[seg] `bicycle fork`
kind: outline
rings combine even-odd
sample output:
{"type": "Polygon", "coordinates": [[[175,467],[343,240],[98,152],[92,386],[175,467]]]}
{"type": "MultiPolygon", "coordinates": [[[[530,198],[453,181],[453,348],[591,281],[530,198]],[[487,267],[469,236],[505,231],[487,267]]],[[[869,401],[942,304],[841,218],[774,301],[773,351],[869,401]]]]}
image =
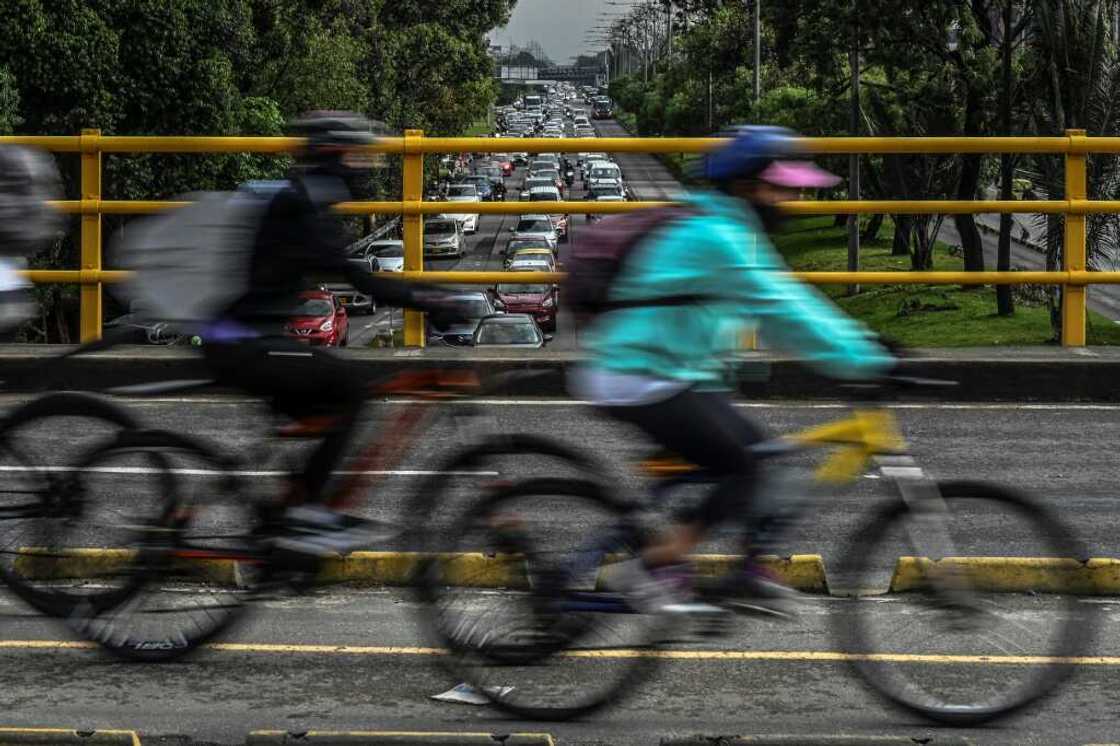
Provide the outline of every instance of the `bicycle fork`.
{"type": "MultiPolygon", "coordinates": [[[[949,530],[949,508],[941,493],[936,481],[925,473],[912,456],[904,454],[876,455],[874,460],[881,474],[892,481],[908,510],[908,518],[905,523],[907,537],[917,556],[928,558],[931,562],[958,555],[957,549],[949,530]]],[[[938,595],[951,604],[971,608],[974,604],[971,599],[967,578],[961,569],[941,563],[931,565],[928,575],[938,595]]]]}

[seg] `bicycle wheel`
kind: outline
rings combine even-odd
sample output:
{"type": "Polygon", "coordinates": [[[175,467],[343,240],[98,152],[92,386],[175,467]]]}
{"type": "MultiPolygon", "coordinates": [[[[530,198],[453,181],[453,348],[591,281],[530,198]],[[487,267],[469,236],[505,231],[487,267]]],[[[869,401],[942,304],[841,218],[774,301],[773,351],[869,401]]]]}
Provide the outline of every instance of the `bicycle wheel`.
{"type": "MultiPolygon", "coordinates": [[[[1016,711],[1053,690],[1072,671],[1069,660],[1092,645],[1094,622],[1076,596],[1036,593],[1044,588],[1024,586],[1019,593],[1001,592],[980,574],[970,572],[965,563],[948,561],[938,570],[925,563],[911,563],[907,574],[894,574],[889,604],[865,599],[861,590],[849,607],[839,607],[832,618],[840,643],[853,653],[853,667],[874,690],[898,705],[937,721],[958,725],[974,725],[1016,711]]],[[[1079,559],[1085,555],[1058,517],[1020,494],[996,485],[959,481],[939,484],[948,511],[945,524],[959,555],[971,558],[1000,557],[1013,553],[1055,559],[1079,559]]],[[[898,557],[914,554],[908,531],[922,529],[904,503],[896,502],[882,510],[856,537],[844,556],[855,561],[850,571],[864,589],[877,571],[894,566],[898,557]]]]}
{"type": "Polygon", "coordinates": [[[663,619],[632,613],[619,597],[599,589],[597,580],[602,563],[633,558],[633,529],[629,521],[629,507],[610,498],[598,484],[585,480],[544,478],[497,486],[464,511],[457,522],[456,545],[448,548],[455,559],[430,560],[420,578],[418,591],[428,632],[450,652],[443,661],[458,680],[467,682],[500,709],[523,718],[561,720],[588,714],[620,699],[650,673],[657,659],[651,646],[663,636],[663,619]]]}
{"type": "Polygon", "coordinates": [[[154,431],[127,432],[104,449],[106,459],[154,453],[166,461],[168,472],[174,476],[167,498],[172,506],[160,531],[152,531],[138,549],[139,583],[126,598],[114,606],[68,617],[67,624],[77,633],[114,655],[128,660],[163,661],[183,657],[231,627],[242,617],[248,602],[256,593],[268,565],[257,550],[255,529],[260,525],[256,505],[239,494],[237,481],[228,462],[205,445],[173,433],[154,431]]]}
{"type": "Polygon", "coordinates": [[[143,477],[165,473],[158,459],[150,456],[141,463],[110,463],[98,457],[101,444],[138,425],[132,415],[106,400],[83,394],[65,393],[45,396],[18,407],[0,421],[0,578],[14,594],[39,611],[60,617],[72,613],[77,605],[100,609],[124,598],[138,581],[128,548],[164,516],[167,506],[159,491],[155,500],[139,501],[132,489],[143,477]]]}

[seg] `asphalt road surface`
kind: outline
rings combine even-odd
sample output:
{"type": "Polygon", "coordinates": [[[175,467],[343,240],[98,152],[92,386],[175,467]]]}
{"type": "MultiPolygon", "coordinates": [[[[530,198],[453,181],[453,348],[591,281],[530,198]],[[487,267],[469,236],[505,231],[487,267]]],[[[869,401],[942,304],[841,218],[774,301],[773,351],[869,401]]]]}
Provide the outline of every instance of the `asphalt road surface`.
{"type": "MultiPolygon", "coordinates": [[[[1056,697],[1004,722],[971,731],[933,726],[912,715],[886,707],[853,676],[830,634],[830,622],[865,609],[884,631],[882,652],[894,654],[927,649],[903,596],[881,601],[815,598],[790,625],[750,618],[722,639],[699,639],[684,629],[669,650],[684,654],[669,658],[618,707],[581,722],[540,726],[508,719],[489,708],[438,703],[428,698],[458,682],[415,623],[416,603],[404,592],[335,588],[309,598],[267,601],[246,625],[191,661],[160,666],[118,664],[97,651],[67,645],[70,633],[8,601],[0,601],[1,726],[137,727],[150,736],[185,736],[200,742],[236,743],[249,729],[551,731],[562,744],[653,744],[666,737],[693,734],[893,735],[920,739],[967,735],[975,744],[1084,744],[1114,741],[1120,647],[1108,632],[1120,623],[1120,601],[1092,598],[1079,603],[1079,613],[1098,612],[1105,629],[1090,660],[1077,665],[1076,676],[1056,697]]],[[[1104,405],[916,404],[894,409],[921,463],[937,477],[993,480],[1031,493],[1063,516],[1084,542],[1087,556],[1118,556],[1114,468],[1120,407],[1104,405]]],[[[639,491],[642,484],[625,466],[646,449],[632,434],[597,417],[589,407],[563,400],[487,402],[484,422],[434,427],[398,464],[390,465],[360,513],[389,520],[425,522],[438,548],[468,549],[458,516],[483,483],[535,474],[558,475],[557,466],[529,458],[484,464],[477,472],[440,477],[440,484],[455,485],[434,517],[409,513],[418,486],[460,442],[472,442],[483,431],[537,433],[573,444],[618,467],[617,489],[639,491]]],[[[196,396],[133,402],[134,410],[146,424],[180,429],[248,460],[242,472],[260,495],[277,488],[275,473],[307,446],[257,443],[268,422],[257,405],[240,398],[196,396]]],[[[923,681],[949,688],[982,685],[1028,670],[983,656],[1047,655],[1047,646],[1031,635],[1053,620],[1052,598],[1008,595],[1005,636],[971,638],[949,650],[956,656],[921,664],[923,681]]],[[[849,491],[830,490],[780,547],[779,552],[823,554],[832,580],[842,576],[853,532],[886,496],[882,480],[864,478],[849,491]]],[[[90,463],[87,484],[108,524],[123,525],[161,495],[144,474],[144,465],[126,461],[90,463]]],[[[1005,514],[963,510],[952,523],[962,554],[1035,555],[1042,551],[1018,522],[1005,514]]],[[[77,422],[55,422],[20,437],[30,463],[55,466],[75,463],[75,454],[102,434],[77,422]]],[[[524,693],[539,687],[595,686],[618,672],[625,655],[598,661],[576,660],[563,667],[517,673],[486,672],[494,684],[504,675],[524,693]]],[[[778,434],[844,415],[841,404],[747,402],[742,411],[778,434]]],[[[559,506],[538,516],[561,542],[587,535],[596,518],[559,506]]],[[[205,495],[213,479],[201,469],[180,474],[183,487],[205,495]]],[[[213,508],[213,526],[233,530],[236,520],[213,508]]],[[[704,549],[732,551],[736,544],[724,535],[704,549]]],[[[399,414],[404,403],[375,407],[382,418],[399,414]]],[[[460,404],[432,405],[441,413],[461,411],[460,404]]],[[[382,548],[418,548],[389,540],[382,548]]],[[[478,603],[494,602],[493,594],[479,593],[478,603]]],[[[0,473],[13,476],[10,462],[0,473]]]]}

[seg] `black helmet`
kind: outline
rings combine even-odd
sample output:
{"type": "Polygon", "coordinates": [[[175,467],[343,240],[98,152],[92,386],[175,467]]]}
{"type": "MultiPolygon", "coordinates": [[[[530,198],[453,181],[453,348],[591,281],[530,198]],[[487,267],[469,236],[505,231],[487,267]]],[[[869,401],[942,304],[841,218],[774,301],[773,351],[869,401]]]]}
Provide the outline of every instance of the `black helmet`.
{"type": "Polygon", "coordinates": [[[341,111],[313,111],[289,122],[289,131],[292,136],[307,138],[307,143],[304,149],[297,154],[297,159],[308,165],[321,167],[344,176],[351,176],[382,164],[383,158],[373,158],[360,168],[351,167],[342,156],[356,147],[376,144],[388,131],[386,126],[357,113],[341,111]]]}

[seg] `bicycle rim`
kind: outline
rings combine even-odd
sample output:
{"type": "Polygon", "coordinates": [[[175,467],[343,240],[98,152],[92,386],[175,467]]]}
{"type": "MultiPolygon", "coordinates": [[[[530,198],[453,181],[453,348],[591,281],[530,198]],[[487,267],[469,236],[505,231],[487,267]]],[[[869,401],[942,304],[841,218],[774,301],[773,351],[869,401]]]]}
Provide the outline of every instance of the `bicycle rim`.
{"type": "Polygon", "coordinates": [[[253,502],[228,494],[231,482],[222,459],[201,444],[171,433],[143,432],[126,435],[118,445],[119,452],[155,452],[165,459],[175,477],[172,505],[162,529],[137,548],[137,563],[143,567],[143,581],[124,601],[109,609],[78,609],[66,620],[72,629],[114,655],[128,660],[164,661],[182,657],[231,628],[242,617],[249,601],[253,598],[267,569],[248,532],[258,523],[253,502]]]}
{"type": "Polygon", "coordinates": [[[560,720],[586,715],[621,699],[652,671],[656,658],[648,653],[662,634],[663,620],[652,616],[604,611],[613,598],[597,584],[602,562],[634,556],[624,538],[625,507],[611,501],[596,483],[572,479],[535,479],[496,488],[464,511],[458,524],[461,550],[477,553],[461,563],[432,561],[422,576],[420,591],[427,630],[449,653],[443,661],[459,681],[466,681],[503,711],[533,719],[560,720]],[[586,528],[582,535],[614,537],[608,542],[574,544],[554,524],[557,516],[586,528]],[[577,592],[590,606],[577,611],[565,600],[577,592]],[[500,592],[487,587],[501,585],[500,592]]]}
{"type": "Polygon", "coordinates": [[[154,480],[158,485],[157,496],[167,489],[166,472],[157,456],[146,455],[127,463],[106,459],[106,443],[113,443],[123,429],[135,425],[130,415],[113,405],[98,398],[77,394],[58,394],[35,400],[13,411],[3,422],[0,437],[0,577],[18,597],[41,612],[58,616],[72,613],[75,607],[108,608],[128,596],[139,582],[133,555],[127,552],[151,526],[158,524],[167,511],[165,500],[138,501],[136,487],[140,479],[154,480]]]}
{"type": "MultiPolygon", "coordinates": [[[[895,704],[938,721],[959,725],[977,724],[1014,712],[1048,694],[1073,671],[1069,660],[1091,647],[1096,622],[1076,596],[1037,592],[1031,587],[1018,592],[997,592],[981,575],[958,569],[962,564],[949,562],[947,572],[910,562],[908,576],[897,575],[888,604],[874,601],[861,590],[849,607],[837,609],[833,621],[841,644],[860,657],[853,661],[854,668],[873,689],[895,704]]],[[[1037,558],[1076,559],[1084,554],[1059,519],[1018,493],[1001,487],[973,482],[948,482],[938,485],[949,511],[946,524],[961,557],[989,557],[1007,555],[1009,546],[1037,558]]],[[[904,527],[914,516],[898,502],[880,512],[856,538],[846,557],[854,559],[853,576],[863,583],[900,557],[914,554],[904,527]]]]}

